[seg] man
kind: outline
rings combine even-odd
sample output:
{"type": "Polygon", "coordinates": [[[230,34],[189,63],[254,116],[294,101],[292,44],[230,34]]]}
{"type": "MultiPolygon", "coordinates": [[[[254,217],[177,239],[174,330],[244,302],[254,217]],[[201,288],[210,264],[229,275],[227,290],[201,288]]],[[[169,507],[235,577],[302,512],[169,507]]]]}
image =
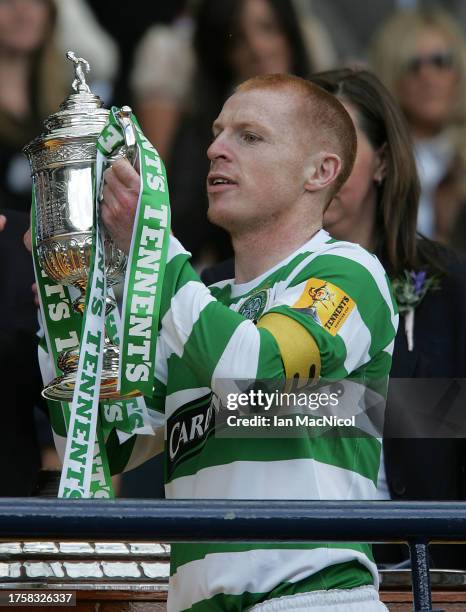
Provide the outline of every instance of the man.
{"type": "MultiPolygon", "coordinates": [[[[355,153],[355,133],[350,117],[336,99],[304,80],[286,75],[271,75],[245,81],[227,101],[213,127],[214,139],[207,152],[212,164],[207,180],[210,220],[230,231],[235,253],[235,279],[206,289],[188,263],[188,255],[172,237],[162,295],[160,342],[158,346],[157,396],[166,418],[166,495],[172,498],[291,499],[366,499],[375,497],[381,445],[375,438],[318,437],[233,439],[216,436],[213,394],[222,397],[222,380],[344,378],[350,375],[382,380],[388,375],[397,317],[385,275],[377,259],[356,245],[335,241],[322,229],[323,211],[350,173],[355,153]]],[[[385,609],[376,595],[377,574],[368,545],[348,544],[176,544],[172,549],[170,610],[297,610],[368,611],[385,609]]],[[[139,183],[138,174],[123,160],[106,173],[102,218],[120,247],[128,251],[139,183]]]]}

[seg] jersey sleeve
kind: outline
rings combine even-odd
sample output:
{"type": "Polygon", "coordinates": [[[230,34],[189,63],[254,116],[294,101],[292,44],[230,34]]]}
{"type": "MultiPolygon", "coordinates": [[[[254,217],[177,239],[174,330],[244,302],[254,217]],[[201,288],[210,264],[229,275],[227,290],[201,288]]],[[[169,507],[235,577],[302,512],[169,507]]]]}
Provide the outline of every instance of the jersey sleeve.
{"type": "Polygon", "coordinates": [[[314,339],[318,347],[321,363],[321,376],[327,378],[342,379],[370,364],[370,376],[374,378],[388,375],[391,363],[391,355],[398,322],[397,308],[391,293],[389,281],[377,259],[361,249],[350,249],[348,254],[342,249],[317,256],[288,281],[288,286],[281,294],[277,301],[263,317],[264,323],[274,315],[283,315],[301,325],[314,339]]]}

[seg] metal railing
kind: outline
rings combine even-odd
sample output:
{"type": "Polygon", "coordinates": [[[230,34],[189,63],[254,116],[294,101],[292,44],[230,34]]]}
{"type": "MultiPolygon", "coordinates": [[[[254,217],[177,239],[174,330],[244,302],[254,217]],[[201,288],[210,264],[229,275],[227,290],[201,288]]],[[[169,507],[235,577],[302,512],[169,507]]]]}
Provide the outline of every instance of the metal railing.
{"type": "Polygon", "coordinates": [[[432,612],[427,543],[466,541],[466,502],[402,502],[322,501],[148,500],[85,500],[0,498],[0,539],[73,539],[117,541],[127,540],[172,542],[181,541],[199,542],[228,541],[284,541],[315,542],[338,541],[379,542],[407,542],[410,547],[414,612],[432,612]]]}

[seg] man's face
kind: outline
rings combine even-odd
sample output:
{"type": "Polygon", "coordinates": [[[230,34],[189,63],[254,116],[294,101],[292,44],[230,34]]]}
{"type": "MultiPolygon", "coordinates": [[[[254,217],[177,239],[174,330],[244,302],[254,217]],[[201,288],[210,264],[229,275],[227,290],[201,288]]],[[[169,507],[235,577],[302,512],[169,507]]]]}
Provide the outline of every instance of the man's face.
{"type": "Polygon", "coordinates": [[[300,214],[296,204],[300,196],[304,193],[305,171],[311,157],[310,131],[306,126],[307,119],[304,106],[297,94],[286,89],[276,91],[263,89],[236,93],[227,100],[213,127],[214,139],[207,153],[212,165],[207,180],[209,206],[208,217],[212,222],[225,228],[233,235],[252,230],[265,224],[279,224],[287,215],[300,214]]]}

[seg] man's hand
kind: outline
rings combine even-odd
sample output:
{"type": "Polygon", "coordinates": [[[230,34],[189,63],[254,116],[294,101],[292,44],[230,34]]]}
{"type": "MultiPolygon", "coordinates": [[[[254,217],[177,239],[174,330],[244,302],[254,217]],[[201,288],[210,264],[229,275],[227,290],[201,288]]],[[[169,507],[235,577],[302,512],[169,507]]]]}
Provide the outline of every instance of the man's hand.
{"type": "Polygon", "coordinates": [[[4,215],[0,215],[0,230],[1,232],[4,228],[6,224],[7,219],[6,218],[4,215]]]}
{"type": "Polygon", "coordinates": [[[104,176],[103,199],[101,203],[101,216],[106,227],[117,246],[125,253],[129,253],[131,243],[132,231],[140,187],[140,178],[138,173],[126,159],[118,159],[110,168],[105,171],[104,176]]]}

